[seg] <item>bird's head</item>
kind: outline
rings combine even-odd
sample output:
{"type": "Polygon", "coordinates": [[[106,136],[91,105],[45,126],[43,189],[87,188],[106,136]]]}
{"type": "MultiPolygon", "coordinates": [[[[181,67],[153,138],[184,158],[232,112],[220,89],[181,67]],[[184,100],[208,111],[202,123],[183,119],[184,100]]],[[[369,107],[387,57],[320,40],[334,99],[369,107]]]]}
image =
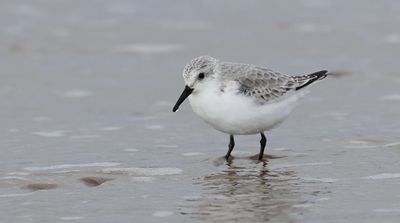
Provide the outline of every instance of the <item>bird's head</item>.
{"type": "Polygon", "coordinates": [[[197,90],[208,81],[214,78],[214,70],[216,63],[217,65],[218,60],[212,57],[208,56],[201,56],[191,60],[185,67],[183,72],[183,76],[185,84],[184,90],[173,108],[173,112],[177,111],[179,107],[188,96],[197,90]]]}

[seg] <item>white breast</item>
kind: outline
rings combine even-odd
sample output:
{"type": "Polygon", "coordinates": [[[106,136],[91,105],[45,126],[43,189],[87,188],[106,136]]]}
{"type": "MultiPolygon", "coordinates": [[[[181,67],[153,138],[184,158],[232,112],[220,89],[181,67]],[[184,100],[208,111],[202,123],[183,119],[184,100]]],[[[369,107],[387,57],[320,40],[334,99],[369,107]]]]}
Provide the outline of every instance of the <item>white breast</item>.
{"type": "Polygon", "coordinates": [[[296,105],[299,98],[303,96],[306,92],[302,92],[286,97],[281,100],[272,103],[260,104],[256,103],[252,98],[237,93],[237,86],[235,81],[228,82],[222,93],[219,86],[216,82],[205,83],[202,87],[189,96],[190,103],[194,112],[206,122],[218,130],[230,134],[238,135],[255,134],[269,130],[277,126],[286,118],[296,105]]]}

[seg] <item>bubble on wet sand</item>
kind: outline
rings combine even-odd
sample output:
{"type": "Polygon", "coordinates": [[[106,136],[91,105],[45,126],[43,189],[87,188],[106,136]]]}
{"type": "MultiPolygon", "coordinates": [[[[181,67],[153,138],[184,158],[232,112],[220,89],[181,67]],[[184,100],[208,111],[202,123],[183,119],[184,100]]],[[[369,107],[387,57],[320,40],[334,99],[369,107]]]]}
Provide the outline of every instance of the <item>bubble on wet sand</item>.
{"type": "Polygon", "coordinates": [[[153,212],[152,215],[152,216],[157,217],[167,217],[173,215],[174,213],[170,211],[155,211],[157,212],[153,212]]]}
{"type": "Polygon", "coordinates": [[[346,145],[343,147],[350,149],[368,149],[380,147],[377,145],[346,145]]]}
{"type": "Polygon", "coordinates": [[[104,131],[115,131],[120,130],[123,128],[119,126],[105,126],[100,128],[99,129],[99,130],[104,131]]]}
{"type": "Polygon", "coordinates": [[[132,167],[128,168],[105,168],[101,170],[102,173],[111,174],[126,174],[130,175],[149,176],[155,176],[160,175],[158,176],[169,175],[175,175],[180,174],[184,171],[182,169],[176,168],[167,167],[165,168],[145,168],[132,167]]]}
{"type": "Polygon", "coordinates": [[[375,175],[374,175],[363,177],[361,178],[364,179],[378,180],[391,179],[396,178],[400,178],[400,173],[383,173],[375,175]]]}
{"type": "Polygon", "coordinates": [[[120,165],[120,163],[112,162],[98,162],[94,163],[90,163],[72,164],[64,164],[48,166],[34,167],[27,167],[23,168],[24,170],[31,171],[42,171],[51,170],[64,169],[73,168],[92,167],[109,167],[116,166],[120,165]]]}
{"type": "Polygon", "coordinates": [[[355,140],[352,140],[348,142],[350,144],[344,146],[345,148],[356,149],[363,149],[376,148],[380,146],[384,143],[386,143],[386,141],[378,139],[359,139],[355,140]]]}
{"type": "Polygon", "coordinates": [[[303,177],[302,179],[306,181],[318,182],[325,183],[334,183],[338,181],[339,181],[339,179],[333,178],[326,178],[310,177],[303,177]]]}
{"type": "Polygon", "coordinates": [[[65,221],[71,221],[80,220],[84,218],[80,216],[64,216],[66,217],[61,217],[58,219],[65,221]]]}
{"type": "Polygon", "coordinates": [[[166,126],[155,124],[153,125],[146,125],[145,128],[147,129],[154,130],[158,130],[166,128],[164,127],[166,126]]]}
{"type": "Polygon", "coordinates": [[[18,176],[6,176],[4,177],[0,177],[0,180],[4,180],[9,181],[9,180],[14,181],[27,181],[28,179],[24,177],[18,176]]]}
{"type": "Polygon", "coordinates": [[[45,137],[61,137],[65,136],[66,131],[62,130],[57,130],[53,131],[40,131],[34,132],[31,134],[40,136],[45,137]]]}
{"type": "Polygon", "coordinates": [[[74,90],[69,90],[63,93],[62,96],[66,98],[82,98],[91,96],[94,94],[91,92],[86,90],[76,89],[72,89],[74,90]]]}
{"type": "Polygon", "coordinates": [[[133,149],[125,149],[122,151],[129,152],[138,152],[141,150],[135,149],[131,148],[133,149]]]}
{"type": "Polygon", "coordinates": [[[301,204],[295,204],[291,206],[294,208],[308,208],[313,206],[313,204],[311,203],[305,203],[301,204]]]}
{"type": "Polygon", "coordinates": [[[322,198],[317,198],[315,201],[319,202],[331,200],[331,198],[329,197],[320,197],[322,198]]]}
{"type": "Polygon", "coordinates": [[[374,144],[382,142],[381,140],[367,139],[358,139],[356,140],[352,140],[348,142],[351,144],[355,144],[359,145],[362,144],[360,145],[369,144],[374,144]]]}
{"type": "Polygon", "coordinates": [[[287,151],[290,150],[288,151],[292,150],[290,148],[282,147],[280,148],[271,148],[271,150],[280,151],[287,151]]]}
{"type": "Polygon", "coordinates": [[[0,198],[16,197],[20,197],[27,196],[34,194],[34,192],[29,192],[31,193],[27,193],[11,194],[0,194],[0,198]]]}
{"type": "Polygon", "coordinates": [[[82,171],[80,170],[74,169],[70,170],[72,169],[68,170],[62,170],[52,171],[49,173],[54,174],[62,174],[77,173],[82,171]]]}
{"type": "Polygon", "coordinates": [[[199,156],[204,155],[204,153],[198,152],[188,152],[186,153],[181,154],[184,156],[199,156]]]}

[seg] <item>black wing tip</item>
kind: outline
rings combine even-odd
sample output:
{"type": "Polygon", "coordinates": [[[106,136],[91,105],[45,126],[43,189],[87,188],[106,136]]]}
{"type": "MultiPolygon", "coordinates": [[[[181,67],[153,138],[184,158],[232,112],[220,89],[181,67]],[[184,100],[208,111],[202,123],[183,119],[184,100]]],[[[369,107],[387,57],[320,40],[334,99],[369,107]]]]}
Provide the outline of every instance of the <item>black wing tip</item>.
{"type": "Polygon", "coordinates": [[[315,72],[311,74],[307,75],[304,76],[310,79],[304,84],[295,88],[296,91],[301,89],[309,85],[315,81],[324,79],[324,78],[328,76],[328,71],[326,70],[320,70],[322,71],[315,72]]]}
{"type": "Polygon", "coordinates": [[[316,72],[306,76],[310,76],[312,79],[317,78],[317,80],[325,78],[328,74],[327,75],[328,71],[326,70],[323,70],[316,72]]]}

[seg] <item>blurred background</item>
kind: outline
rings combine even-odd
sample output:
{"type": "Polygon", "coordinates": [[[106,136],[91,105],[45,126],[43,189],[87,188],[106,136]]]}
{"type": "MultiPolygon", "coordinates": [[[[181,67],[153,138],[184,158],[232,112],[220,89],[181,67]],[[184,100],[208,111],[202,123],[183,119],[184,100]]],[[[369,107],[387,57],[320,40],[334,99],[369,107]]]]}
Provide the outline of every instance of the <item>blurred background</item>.
{"type": "Polygon", "coordinates": [[[0,166],[0,222],[7,222],[129,222],[194,222],[198,221],[281,222],[397,222],[400,218],[400,196],[398,192],[400,181],[400,138],[399,134],[400,94],[399,60],[400,56],[400,2],[388,0],[381,1],[363,0],[228,1],[224,0],[157,1],[99,0],[73,1],[62,0],[12,1],[2,0],[0,10],[0,166]],[[188,103],[184,103],[178,113],[170,112],[183,87],[182,69],[191,59],[201,55],[208,55],[227,61],[255,64],[293,75],[327,69],[335,74],[316,85],[284,124],[268,134],[267,153],[276,157],[262,164],[246,158],[258,152],[258,136],[237,137],[233,164],[219,163],[219,159],[227,150],[228,136],[211,129],[193,114],[188,103]]]}

